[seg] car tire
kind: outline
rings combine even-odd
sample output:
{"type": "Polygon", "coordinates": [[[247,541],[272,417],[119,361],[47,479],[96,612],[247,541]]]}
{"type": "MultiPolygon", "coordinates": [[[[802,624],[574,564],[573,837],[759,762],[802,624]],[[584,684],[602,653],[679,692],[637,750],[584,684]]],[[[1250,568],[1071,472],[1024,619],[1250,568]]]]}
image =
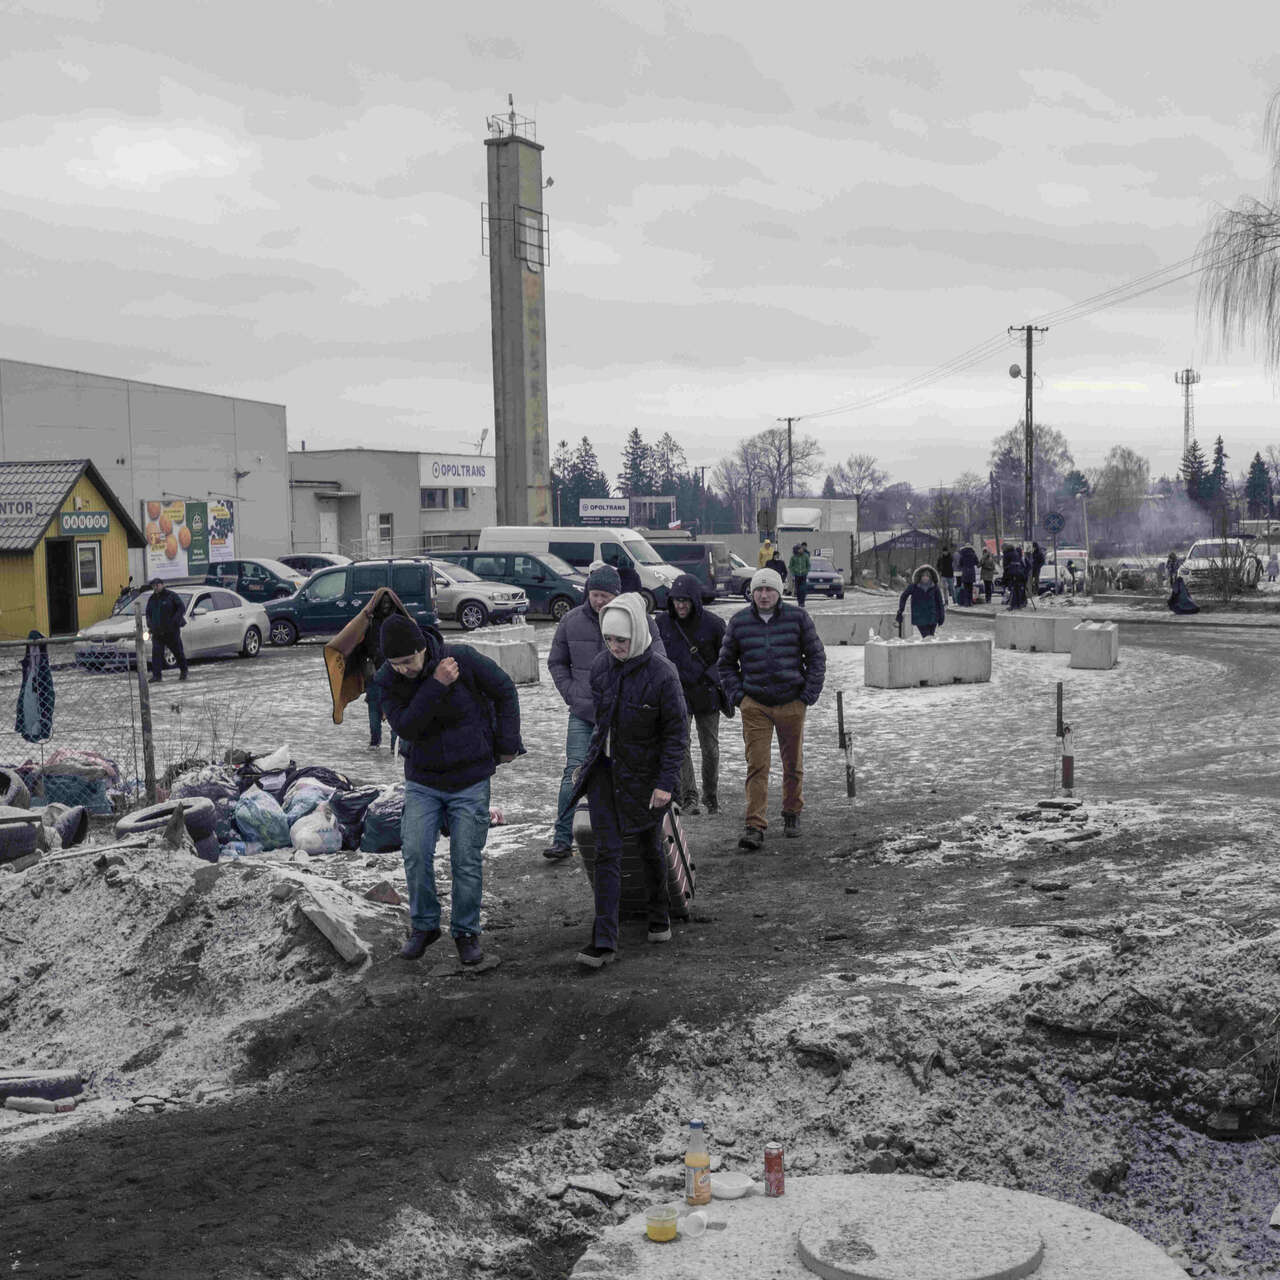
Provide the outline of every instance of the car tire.
{"type": "Polygon", "coordinates": [[[12,769],[0,769],[0,805],[24,809],[29,808],[31,799],[29,790],[19,773],[12,769]]]}
{"type": "Polygon", "coordinates": [[[485,605],[479,601],[467,600],[458,606],[455,616],[462,629],[466,631],[472,631],[482,628],[489,621],[489,614],[485,605]]]}
{"type": "Polygon", "coordinates": [[[555,622],[559,623],[563,618],[574,606],[571,600],[566,597],[561,596],[555,598],[551,603],[549,612],[551,617],[555,622]]]}
{"type": "Polygon", "coordinates": [[[747,603],[751,603],[751,598],[750,579],[743,582],[742,593],[743,598],[747,603]]]}
{"type": "Polygon", "coordinates": [[[838,600],[843,600],[845,597],[845,593],[842,589],[841,591],[835,593],[835,598],[838,600]]]}
{"type": "Polygon", "coordinates": [[[287,618],[278,618],[271,621],[269,637],[271,645],[283,647],[297,643],[299,635],[297,626],[287,618]]]}
{"type": "Polygon", "coordinates": [[[216,822],[216,811],[212,801],[204,797],[195,796],[164,802],[137,810],[120,818],[115,825],[115,837],[121,839],[165,828],[179,804],[184,805],[184,822],[193,840],[203,838],[213,832],[216,822]]]}
{"type": "Polygon", "coordinates": [[[250,626],[245,633],[241,650],[241,656],[251,658],[255,657],[259,654],[261,647],[261,634],[256,626],[250,626]]]}
{"type": "Polygon", "coordinates": [[[207,862],[214,863],[219,862],[221,847],[215,834],[210,834],[195,840],[195,848],[197,856],[207,862]]]}
{"type": "Polygon", "coordinates": [[[651,613],[655,612],[655,596],[647,589],[642,589],[640,594],[645,603],[646,612],[651,613]]]}
{"type": "Polygon", "coordinates": [[[11,861],[36,851],[38,844],[37,822],[30,821],[0,823],[0,863],[11,861]]]}

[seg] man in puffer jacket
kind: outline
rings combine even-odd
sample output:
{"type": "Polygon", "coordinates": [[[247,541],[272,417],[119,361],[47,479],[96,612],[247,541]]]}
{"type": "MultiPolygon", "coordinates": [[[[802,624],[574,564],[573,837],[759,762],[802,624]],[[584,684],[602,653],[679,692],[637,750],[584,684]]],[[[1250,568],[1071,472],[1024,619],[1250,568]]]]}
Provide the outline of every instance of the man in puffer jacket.
{"type": "Polygon", "coordinates": [[[424,632],[408,617],[394,613],[381,624],[380,643],[385,663],[374,679],[382,688],[382,705],[393,730],[406,743],[402,849],[409,894],[412,931],[400,954],[404,959],[416,959],[440,937],[440,903],[435,890],[434,849],[442,821],[448,821],[452,875],[451,930],[462,964],[476,965],[484,958],[479,944],[483,852],[489,828],[490,779],[499,763],[509,763],[521,753],[519,702],[515,685],[496,663],[465,645],[445,646],[439,632],[429,626],[424,632]]]}
{"type": "Polygon", "coordinates": [[[786,837],[799,836],[799,816],[803,806],[803,736],[806,710],[820,698],[825,675],[825,651],[809,613],[782,601],[782,579],[768,568],[758,570],[751,580],[751,606],[733,615],[728,623],[718,663],[722,683],[731,704],[740,708],[747,764],[745,829],[738,843],[742,850],[759,850],[767,828],[768,786],[772,739],[776,729],[783,772],[782,810],[786,837]]]}
{"type": "MultiPolygon", "coordinates": [[[[599,620],[600,610],[622,590],[619,574],[613,566],[604,565],[591,570],[587,580],[587,602],[566,613],[559,623],[553,638],[548,659],[549,673],[569,711],[566,739],[566,762],[559,791],[556,823],[551,844],[543,850],[543,856],[552,860],[564,859],[572,853],[572,809],[569,798],[574,786],[574,776],[586,755],[594,724],[594,712],[590,686],[590,671],[593,662],[604,649],[599,620]]],[[[665,651],[654,624],[650,620],[649,628],[656,652],[665,657],[665,651]]]]}
{"type": "Polygon", "coordinates": [[[661,943],[671,940],[667,869],[661,829],[663,813],[675,790],[687,735],[685,705],[679,677],[671,663],[654,651],[644,599],[629,592],[617,597],[602,608],[600,623],[606,649],[593,662],[589,676],[595,726],[577,781],[567,800],[570,808],[584,792],[588,799],[595,850],[594,883],[595,917],[590,941],[576,957],[585,967],[600,968],[617,958],[623,839],[634,836],[641,847],[648,900],[648,942],[661,943]]]}
{"type": "Polygon", "coordinates": [[[667,657],[679,674],[690,724],[681,767],[680,802],[685,814],[698,814],[699,793],[692,761],[691,742],[695,724],[701,751],[702,796],[708,815],[718,812],[718,782],[720,702],[720,680],[717,663],[726,625],[722,618],[703,609],[699,580],[690,574],[680,574],[670,587],[667,612],[656,619],[667,657]]]}
{"type": "Polygon", "coordinates": [[[923,637],[930,637],[945,620],[945,606],[941,590],[938,584],[938,573],[931,565],[921,565],[914,571],[911,585],[901,593],[896,619],[899,624],[903,621],[904,612],[909,599],[911,607],[911,622],[920,632],[923,637]]]}

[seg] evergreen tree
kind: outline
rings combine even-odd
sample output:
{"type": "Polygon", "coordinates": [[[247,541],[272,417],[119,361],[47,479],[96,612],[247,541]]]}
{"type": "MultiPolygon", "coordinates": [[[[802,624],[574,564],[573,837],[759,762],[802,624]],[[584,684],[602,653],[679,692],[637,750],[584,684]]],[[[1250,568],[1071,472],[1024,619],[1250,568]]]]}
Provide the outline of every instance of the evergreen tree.
{"type": "Polygon", "coordinates": [[[1270,478],[1267,466],[1258,451],[1250,464],[1245,487],[1245,496],[1248,519],[1259,519],[1268,516],[1270,508],[1270,478]]]}
{"type": "Polygon", "coordinates": [[[1221,505],[1228,495],[1228,480],[1225,462],[1229,455],[1225,454],[1223,438],[1220,434],[1215,440],[1212,465],[1206,480],[1206,484],[1203,496],[1206,505],[1214,506],[1221,505]]]}
{"type": "Polygon", "coordinates": [[[1080,470],[1073,468],[1064,477],[1062,483],[1062,492],[1073,498],[1082,493],[1088,494],[1090,488],[1088,480],[1080,470]]]}
{"type": "Polygon", "coordinates": [[[683,474],[687,469],[687,460],[683,449],[672,436],[670,432],[666,432],[650,450],[651,480],[654,494],[674,494],[679,487],[683,474]]]}
{"type": "Polygon", "coordinates": [[[832,499],[838,496],[833,476],[831,473],[827,473],[821,493],[821,497],[825,499],[832,499]]]}
{"type": "Polygon", "coordinates": [[[575,473],[580,489],[579,497],[606,498],[611,496],[610,485],[589,438],[584,434],[574,455],[575,473]]]}
{"type": "Polygon", "coordinates": [[[1194,438],[1184,454],[1180,471],[1188,498],[1197,505],[1203,505],[1205,500],[1208,472],[1206,461],[1198,442],[1194,438]]]}
{"type": "Polygon", "coordinates": [[[619,493],[625,497],[650,496],[654,495],[654,470],[653,449],[642,438],[638,428],[633,428],[627,437],[622,456],[622,470],[617,476],[619,493]]]}

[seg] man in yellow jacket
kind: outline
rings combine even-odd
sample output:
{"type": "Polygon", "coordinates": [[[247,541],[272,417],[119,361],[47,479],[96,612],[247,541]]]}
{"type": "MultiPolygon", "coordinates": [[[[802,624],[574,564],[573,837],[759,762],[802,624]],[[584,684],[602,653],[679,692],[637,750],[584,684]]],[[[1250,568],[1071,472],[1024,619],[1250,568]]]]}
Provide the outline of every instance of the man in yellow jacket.
{"type": "Polygon", "coordinates": [[[773,557],[773,550],[771,541],[766,538],[759,550],[758,555],[758,568],[764,568],[773,557]]]}

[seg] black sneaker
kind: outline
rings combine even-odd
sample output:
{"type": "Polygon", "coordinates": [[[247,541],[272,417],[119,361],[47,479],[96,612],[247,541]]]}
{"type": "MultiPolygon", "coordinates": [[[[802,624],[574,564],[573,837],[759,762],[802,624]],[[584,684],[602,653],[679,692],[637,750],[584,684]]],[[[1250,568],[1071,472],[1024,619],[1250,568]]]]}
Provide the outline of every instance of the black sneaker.
{"type": "Polygon", "coordinates": [[[686,815],[700,815],[700,810],[697,798],[684,803],[681,807],[681,812],[686,815]]]}
{"type": "Polygon", "coordinates": [[[704,804],[705,812],[709,815],[716,815],[719,811],[718,801],[714,799],[707,799],[704,804]]]}
{"type": "Polygon", "coordinates": [[[799,814],[795,813],[789,813],[783,812],[784,832],[784,837],[793,838],[800,836],[799,825],[799,814]]]}
{"type": "Polygon", "coordinates": [[[421,957],[427,948],[441,937],[441,932],[439,928],[426,931],[418,929],[413,929],[400,951],[400,957],[409,960],[415,960],[421,957]]]}
{"type": "Polygon", "coordinates": [[[764,841],[764,831],[758,828],[747,826],[739,839],[738,844],[739,849],[751,851],[759,850],[762,846],[764,841]]]}
{"type": "Polygon", "coordinates": [[[543,849],[542,856],[551,861],[559,861],[571,856],[573,850],[571,844],[564,844],[557,842],[543,849]]]}
{"type": "Polygon", "coordinates": [[[577,962],[589,968],[597,969],[613,962],[616,958],[616,950],[604,948],[591,944],[580,951],[576,956],[577,962]]]}
{"type": "Polygon", "coordinates": [[[664,922],[650,922],[647,931],[647,942],[656,944],[669,942],[673,936],[669,920],[664,922]]]}
{"type": "Polygon", "coordinates": [[[480,963],[483,959],[483,953],[477,935],[466,933],[458,935],[454,939],[460,962],[465,966],[472,966],[480,963]]]}

